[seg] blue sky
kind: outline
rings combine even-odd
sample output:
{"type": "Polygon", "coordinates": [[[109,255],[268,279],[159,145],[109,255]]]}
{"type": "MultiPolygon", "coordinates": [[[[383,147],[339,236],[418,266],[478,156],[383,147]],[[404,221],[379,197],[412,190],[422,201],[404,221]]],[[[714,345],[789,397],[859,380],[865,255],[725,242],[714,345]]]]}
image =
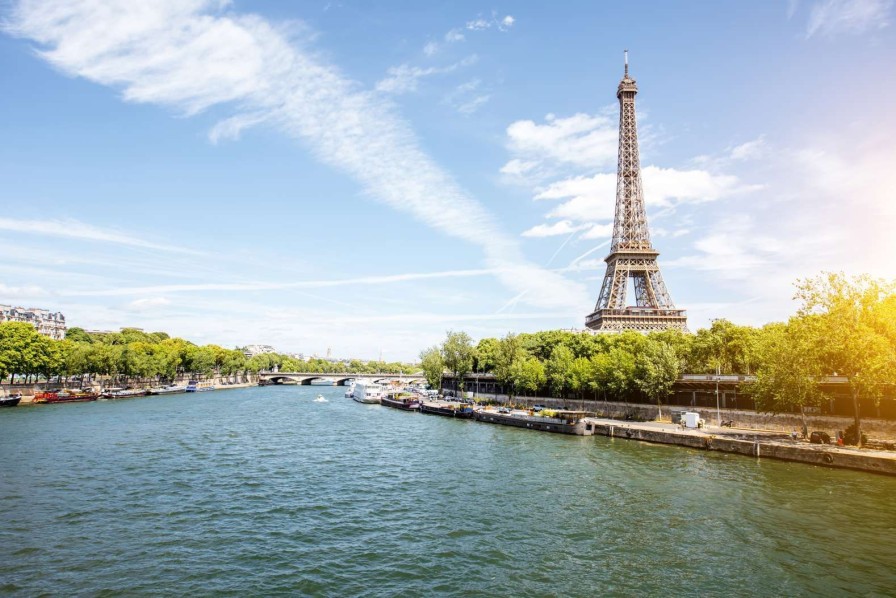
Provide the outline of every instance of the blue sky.
{"type": "Polygon", "coordinates": [[[829,0],[782,2],[490,3],[161,1],[151,3],[46,0],[3,3],[0,42],[0,252],[0,302],[62,310],[70,324],[98,330],[131,325],[228,346],[267,342],[284,351],[407,360],[451,330],[467,330],[475,338],[551,328],[581,328],[597,297],[608,247],[614,200],[618,106],[615,96],[625,47],[640,91],[637,99],[645,196],[653,238],[669,291],[694,330],[719,317],[756,325],[792,314],[793,280],[833,269],[896,278],[896,203],[894,199],[896,55],[893,0],[829,0]]]}

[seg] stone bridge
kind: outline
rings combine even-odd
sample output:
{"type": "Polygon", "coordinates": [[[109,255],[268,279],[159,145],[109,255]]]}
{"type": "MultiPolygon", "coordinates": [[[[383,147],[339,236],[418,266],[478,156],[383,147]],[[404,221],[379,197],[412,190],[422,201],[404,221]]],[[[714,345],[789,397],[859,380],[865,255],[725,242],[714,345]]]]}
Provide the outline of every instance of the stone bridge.
{"type": "Polygon", "coordinates": [[[328,382],[335,386],[347,386],[352,380],[362,380],[386,384],[394,382],[407,383],[425,383],[425,378],[422,374],[402,375],[391,373],[360,374],[350,373],[318,373],[284,372],[260,372],[257,377],[260,385],[292,383],[303,385],[311,385],[314,381],[326,383],[328,382]]]}

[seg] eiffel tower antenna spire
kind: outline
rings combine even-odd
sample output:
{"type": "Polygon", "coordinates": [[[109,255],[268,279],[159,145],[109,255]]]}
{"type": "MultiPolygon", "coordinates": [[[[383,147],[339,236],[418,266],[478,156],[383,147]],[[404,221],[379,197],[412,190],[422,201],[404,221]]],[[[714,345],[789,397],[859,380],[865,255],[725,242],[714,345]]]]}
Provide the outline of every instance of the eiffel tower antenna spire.
{"type": "Polygon", "coordinates": [[[652,246],[647,221],[642,188],[635,108],[636,82],[628,73],[628,50],[624,51],[624,75],[617,88],[617,96],[620,106],[616,204],[610,255],[606,258],[607,268],[598,300],[593,312],[586,317],[586,326],[592,330],[611,331],[636,330],[645,332],[671,328],[686,330],[686,312],[675,308],[663,281],[657,262],[658,253],[652,246]],[[626,306],[626,297],[629,278],[633,279],[636,305],[626,306]]]}

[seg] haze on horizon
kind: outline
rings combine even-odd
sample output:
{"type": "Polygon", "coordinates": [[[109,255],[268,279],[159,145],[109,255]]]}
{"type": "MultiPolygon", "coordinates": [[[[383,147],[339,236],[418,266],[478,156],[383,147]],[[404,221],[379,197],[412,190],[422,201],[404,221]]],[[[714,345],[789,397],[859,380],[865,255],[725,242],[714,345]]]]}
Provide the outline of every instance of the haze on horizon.
{"type": "Polygon", "coordinates": [[[0,123],[0,206],[0,302],[65,312],[69,325],[104,330],[131,325],[225,346],[264,343],[285,351],[410,361],[453,328],[477,338],[552,328],[580,328],[596,301],[608,248],[615,196],[617,105],[615,97],[625,47],[638,88],[639,137],[648,219],[666,283],[677,307],[687,309],[691,330],[719,317],[754,326],[790,315],[794,280],[832,269],[896,279],[896,214],[891,167],[896,160],[892,65],[896,52],[893,0],[826,0],[729,4],[638,2],[620,6],[573,2],[538,7],[457,2],[448,7],[370,5],[359,1],[306,3],[193,0],[150,3],[28,0],[2,8],[0,123]]]}

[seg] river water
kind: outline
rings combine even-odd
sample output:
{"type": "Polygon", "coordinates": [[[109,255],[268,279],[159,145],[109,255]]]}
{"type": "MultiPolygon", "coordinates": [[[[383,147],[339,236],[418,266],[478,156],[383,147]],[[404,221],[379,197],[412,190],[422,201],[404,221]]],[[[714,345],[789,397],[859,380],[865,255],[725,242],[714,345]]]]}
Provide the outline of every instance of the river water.
{"type": "Polygon", "coordinates": [[[0,411],[0,594],[61,595],[178,594],[377,596],[481,595],[486,596],[701,595],[896,595],[896,478],[598,437],[571,437],[399,411],[344,399],[344,388],[291,386],[257,388],[79,404],[14,408],[0,411]],[[313,401],[320,392],[329,402],[313,401]]]}

